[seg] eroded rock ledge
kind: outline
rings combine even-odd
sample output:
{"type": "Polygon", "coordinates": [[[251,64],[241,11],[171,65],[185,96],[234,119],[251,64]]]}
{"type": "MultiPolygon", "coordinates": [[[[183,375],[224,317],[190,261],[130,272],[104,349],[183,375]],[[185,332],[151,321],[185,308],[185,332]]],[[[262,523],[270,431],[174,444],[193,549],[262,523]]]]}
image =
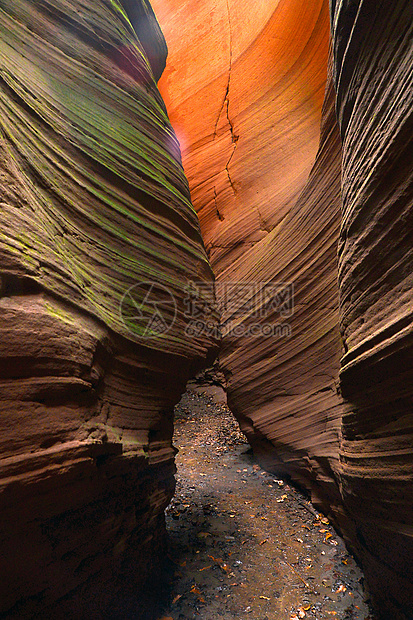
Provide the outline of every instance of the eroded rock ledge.
{"type": "Polygon", "coordinates": [[[0,338],[0,463],[1,561],[0,616],[18,618],[73,618],[126,617],[140,609],[142,586],[153,575],[164,550],[164,509],[174,492],[174,452],[171,445],[172,411],[189,377],[203,365],[216,343],[205,336],[186,339],[185,290],[189,278],[209,282],[213,280],[180,161],[179,147],[155,83],[165,64],[166,44],[147,2],[54,0],[3,0],[0,4],[0,255],[1,259],[0,338]],[[135,286],[148,280],[157,283],[147,303],[149,310],[167,288],[175,302],[161,308],[168,332],[148,331],[148,324],[140,321],[144,292],[135,286]]]}

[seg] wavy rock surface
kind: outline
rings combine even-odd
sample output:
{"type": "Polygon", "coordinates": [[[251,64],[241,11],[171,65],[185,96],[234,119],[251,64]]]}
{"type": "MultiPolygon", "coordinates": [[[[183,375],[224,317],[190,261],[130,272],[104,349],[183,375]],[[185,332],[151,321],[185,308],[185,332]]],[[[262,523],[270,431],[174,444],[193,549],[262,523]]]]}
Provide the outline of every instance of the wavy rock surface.
{"type": "Polygon", "coordinates": [[[252,11],[234,0],[202,1],[154,0],[152,4],[167,40],[169,51],[167,66],[159,84],[172,123],[180,140],[185,172],[188,178],[193,202],[199,216],[204,240],[216,277],[227,280],[233,277],[233,263],[238,260],[240,265],[247,261],[248,252],[277,226],[295,203],[307,180],[318,146],[321,108],[324,96],[329,28],[328,3],[322,0],[306,4],[300,0],[256,2],[252,11]],[[196,51],[189,62],[188,49],[196,51]]]}
{"type": "Polygon", "coordinates": [[[357,542],[369,582],[382,618],[410,619],[413,608],[413,461],[412,366],[413,344],[412,319],[413,251],[412,242],[413,220],[413,155],[412,132],[413,87],[412,68],[413,6],[403,1],[392,3],[363,1],[353,10],[344,2],[336,2],[332,14],[338,115],[343,142],[342,192],[343,212],[339,249],[340,323],[345,350],[341,363],[341,386],[347,405],[343,421],[343,439],[340,450],[343,499],[357,523],[357,542]]]}
{"type": "Polygon", "coordinates": [[[254,447],[269,468],[283,470],[310,489],[314,499],[330,511],[363,562],[376,605],[376,615],[384,620],[412,617],[412,441],[411,432],[412,184],[411,180],[412,38],[413,10],[409,2],[331,1],[334,83],[337,90],[337,103],[331,85],[327,88],[319,151],[313,168],[327,63],[328,3],[280,2],[257,3],[253,11],[231,0],[198,3],[154,0],[154,5],[171,52],[160,86],[183,149],[183,161],[208,252],[217,277],[224,333],[221,361],[228,378],[229,403],[254,447]],[[263,322],[277,327],[274,339],[251,333],[263,322]],[[292,289],[277,287],[280,283],[294,283],[294,313],[291,306],[292,289]],[[233,282],[249,283],[241,291],[233,282]],[[264,292],[272,289],[272,306],[264,292]],[[338,129],[333,106],[337,105],[338,129]]]}
{"type": "Polygon", "coordinates": [[[152,2],[169,46],[169,59],[159,86],[167,103],[170,118],[182,142],[184,166],[210,258],[217,277],[217,292],[222,312],[224,337],[220,360],[228,378],[229,403],[258,454],[272,467],[283,468],[312,490],[314,500],[339,506],[340,500],[334,473],[338,466],[340,402],[336,386],[339,368],[340,346],[338,324],[337,245],[340,217],[340,140],[335,120],[333,88],[329,87],[325,106],[321,147],[311,174],[320,136],[321,107],[325,91],[329,21],[327,2],[264,2],[253,12],[234,2],[202,3],[201,10],[192,11],[189,1],[185,35],[176,27],[181,14],[176,2],[152,2]],[[188,63],[188,50],[194,47],[200,52],[188,63]],[[266,335],[259,331],[265,325],[271,331],[266,335]],[[213,55],[214,64],[205,61],[213,55]],[[282,285],[292,283],[295,290],[282,285]]]}
{"type": "Polygon", "coordinates": [[[146,1],[2,0],[0,4],[0,247],[1,267],[0,330],[0,445],[0,546],[8,561],[1,563],[0,610],[1,617],[109,617],[137,611],[137,594],[156,567],[164,541],[164,510],[173,492],[172,409],[188,379],[204,362],[215,342],[206,337],[188,339],[184,332],[187,322],[185,302],[187,280],[194,279],[209,283],[212,278],[180,160],[179,148],[155,83],[165,64],[166,45],[152,12],[146,1]],[[137,286],[144,281],[155,282],[155,288],[137,286]]]}
{"type": "Polygon", "coordinates": [[[235,264],[233,279],[267,283],[250,298],[250,310],[241,314],[235,304],[223,313],[224,329],[228,330],[222,349],[222,363],[229,376],[228,386],[230,406],[238,417],[256,452],[270,469],[279,470],[291,475],[312,492],[314,502],[337,511],[341,503],[336,483],[341,407],[337,378],[339,367],[340,343],[338,326],[337,245],[340,217],[340,203],[339,198],[341,147],[334,111],[334,91],[330,84],[326,98],[320,150],[308,182],[296,204],[264,241],[254,247],[241,269],[235,264]],[[267,334],[255,336],[251,329],[257,322],[273,328],[267,334]],[[262,318],[256,318],[260,310],[262,318]]]}

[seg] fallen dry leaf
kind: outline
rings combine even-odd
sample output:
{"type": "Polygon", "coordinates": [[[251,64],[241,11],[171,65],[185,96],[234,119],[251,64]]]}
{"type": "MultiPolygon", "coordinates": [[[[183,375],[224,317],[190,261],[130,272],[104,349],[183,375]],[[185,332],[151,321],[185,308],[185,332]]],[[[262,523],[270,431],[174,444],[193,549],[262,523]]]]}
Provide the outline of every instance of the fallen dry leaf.
{"type": "Polygon", "coordinates": [[[172,601],[172,604],[174,604],[183,596],[179,594],[180,595],[176,595],[172,601]]]}
{"type": "Polygon", "coordinates": [[[207,556],[214,561],[223,571],[227,573],[231,571],[230,570],[228,566],[223,560],[219,558],[215,558],[214,556],[210,555],[207,556]]]}
{"type": "Polygon", "coordinates": [[[195,594],[200,602],[205,603],[205,600],[202,595],[200,591],[197,587],[198,586],[193,585],[190,591],[195,594]]]}

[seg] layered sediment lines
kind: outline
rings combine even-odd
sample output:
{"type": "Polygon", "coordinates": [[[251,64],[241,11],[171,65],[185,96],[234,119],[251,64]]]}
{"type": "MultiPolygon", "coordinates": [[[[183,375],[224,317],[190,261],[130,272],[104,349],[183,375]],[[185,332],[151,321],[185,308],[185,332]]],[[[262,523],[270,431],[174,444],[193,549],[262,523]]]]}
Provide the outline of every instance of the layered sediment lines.
{"type": "Polygon", "coordinates": [[[320,150],[307,184],[295,205],[265,240],[255,246],[242,266],[234,265],[232,279],[261,283],[260,294],[256,290],[244,304],[245,313],[236,306],[223,313],[224,336],[222,348],[222,363],[229,376],[228,385],[230,406],[239,419],[257,453],[269,468],[290,474],[312,492],[313,501],[336,512],[341,504],[336,482],[341,411],[341,401],[337,380],[339,367],[340,341],[338,326],[337,241],[340,218],[339,198],[341,147],[334,111],[334,92],[330,81],[325,106],[320,150]],[[251,329],[256,322],[269,326],[268,332],[255,336],[251,329]]]}
{"type": "Polygon", "coordinates": [[[342,427],[343,435],[340,451],[343,500],[357,523],[356,539],[378,610],[382,609],[383,618],[409,618],[413,607],[413,547],[412,538],[413,508],[413,470],[412,358],[413,348],[412,317],[413,251],[413,139],[413,88],[412,66],[413,8],[411,3],[401,1],[394,3],[364,1],[358,3],[357,12],[349,10],[345,2],[336,2],[332,16],[338,115],[343,142],[342,189],[343,210],[339,249],[340,325],[345,353],[342,358],[340,377],[343,395],[347,403],[342,427]]]}
{"type": "Polygon", "coordinates": [[[313,164],[320,144],[320,121],[326,82],[329,29],[328,3],[279,2],[265,3],[251,11],[235,2],[202,3],[201,10],[191,11],[191,3],[179,10],[176,2],[157,2],[153,3],[169,47],[169,58],[159,85],[182,145],[183,161],[208,252],[217,278],[217,295],[222,314],[223,339],[220,360],[228,379],[229,403],[255,449],[268,466],[284,469],[312,491],[314,500],[337,507],[340,501],[334,473],[337,469],[341,404],[337,391],[340,350],[338,323],[337,243],[340,220],[340,139],[335,121],[333,88],[330,82],[325,105],[321,145],[314,168],[313,164]],[[191,17],[177,29],[180,11],[191,17]],[[190,48],[197,50],[190,65],[187,58],[190,48]]]}
{"type": "Polygon", "coordinates": [[[40,2],[3,0],[0,6],[0,255],[1,259],[0,420],[0,544],[4,555],[0,591],[1,617],[108,617],[142,611],[141,588],[158,564],[164,542],[164,510],[173,492],[172,409],[189,377],[201,366],[216,343],[206,335],[187,339],[185,298],[188,279],[211,283],[212,276],[180,161],[179,147],[155,83],[165,65],[166,45],[151,9],[146,2],[44,0],[40,2]]]}
{"type": "Polygon", "coordinates": [[[221,362],[227,376],[229,403],[259,456],[268,467],[288,473],[311,491],[314,500],[329,510],[362,560],[380,619],[409,619],[413,607],[411,578],[412,470],[411,428],[412,188],[412,7],[406,0],[391,5],[369,1],[331,3],[332,79],[327,87],[320,139],[320,116],[326,75],[329,22],[327,2],[269,2],[250,9],[231,1],[197,3],[153,0],[171,53],[160,86],[182,146],[184,166],[210,258],[216,275],[223,330],[221,362]],[[257,325],[276,328],[266,338],[257,325]]]}
{"type": "Polygon", "coordinates": [[[154,0],[153,6],[167,40],[169,52],[167,66],[159,84],[172,123],[180,140],[185,172],[189,182],[193,203],[199,215],[203,237],[216,277],[228,280],[226,269],[232,270],[235,261],[246,262],[249,251],[280,223],[296,201],[307,180],[318,147],[321,108],[325,89],[329,26],[328,3],[321,0],[306,4],[300,0],[258,2],[253,9],[233,0],[190,2],[154,0]]]}

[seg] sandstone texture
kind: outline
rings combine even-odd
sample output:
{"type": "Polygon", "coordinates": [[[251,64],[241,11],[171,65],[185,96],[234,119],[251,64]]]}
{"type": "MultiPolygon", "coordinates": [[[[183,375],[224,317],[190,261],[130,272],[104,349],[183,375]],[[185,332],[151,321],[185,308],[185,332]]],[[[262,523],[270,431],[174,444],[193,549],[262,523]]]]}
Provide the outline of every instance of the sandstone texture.
{"type": "Polygon", "coordinates": [[[206,16],[194,10],[187,25],[189,39],[176,35],[177,2],[152,2],[169,46],[169,59],[160,86],[172,122],[182,142],[183,161],[208,252],[217,278],[216,290],[222,313],[223,341],[219,359],[228,379],[229,404],[255,449],[270,466],[287,471],[312,490],[313,500],[337,505],[341,503],[335,479],[338,457],[341,400],[337,392],[340,351],[337,270],[337,244],[340,222],[341,143],[334,110],[335,98],[331,78],[326,92],[328,55],[329,15],[327,3],[277,2],[262,4],[254,13],[234,2],[201,3],[206,16]],[[199,46],[202,40],[202,49],[195,56],[194,65],[183,69],[190,44],[199,46]],[[276,327],[272,335],[252,333],[255,325],[261,323],[276,327]],[[325,93],[323,122],[320,142],[320,121],[325,93]],[[214,55],[216,62],[205,64],[205,57],[214,55]],[[242,292],[236,283],[246,283],[242,292]]]}
{"type": "Polygon", "coordinates": [[[312,2],[271,0],[255,3],[253,9],[233,0],[203,1],[154,0],[153,6],[166,38],[169,51],[167,66],[159,84],[172,123],[180,140],[184,166],[194,205],[199,215],[204,240],[216,277],[231,279],[234,261],[244,264],[248,252],[279,224],[294,204],[307,180],[318,147],[320,116],[324,93],[329,30],[328,4],[322,0],[312,2]]]}
{"type": "Polygon", "coordinates": [[[5,618],[72,618],[129,617],[130,610],[141,613],[139,593],[148,577],[154,575],[164,544],[164,510],[174,490],[174,450],[171,445],[173,409],[189,377],[202,367],[216,344],[210,337],[186,338],[186,285],[191,278],[210,284],[212,277],[182,168],[178,144],[156,85],[165,63],[166,44],[148,2],[112,0],[40,0],[0,0],[0,257],[1,263],[0,338],[0,464],[1,560],[0,615],[5,618]]]}
{"type": "Polygon", "coordinates": [[[411,410],[412,354],[411,323],[412,301],[412,36],[413,10],[410,2],[337,1],[327,2],[267,2],[251,7],[231,1],[184,2],[152,0],[170,51],[160,88],[182,147],[184,165],[208,253],[217,278],[216,291],[222,315],[221,365],[227,377],[229,403],[262,463],[268,468],[288,474],[310,491],[314,501],[330,514],[362,561],[379,618],[410,619],[413,607],[412,550],[412,414],[411,410]],[[268,338],[253,327],[262,322],[278,328],[268,338]],[[326,61],[331,37],[330,63],[326,61]],[[320,133],[321,106],[325,94],[320,133]]]}
{"type": "Polygon", "coordinates": [[[356,540],[371,589],[383,618],[411,618],[413,611],[413,419],[412,405],[413,341],[412,336],[413,232],[413,148],[412,141],[413,77],[413,5],[402,1],[393,3],[364,1],[353,7],[344,2],[334,3],[332,15],[337,112],[343,143],[342,186],[342,219],[339,248],[340,326],[344,351],[341,361],[340,383],[346,406],[342,421],[342,440],[340,448],[342,498],[356,523],[356,540]]]}

